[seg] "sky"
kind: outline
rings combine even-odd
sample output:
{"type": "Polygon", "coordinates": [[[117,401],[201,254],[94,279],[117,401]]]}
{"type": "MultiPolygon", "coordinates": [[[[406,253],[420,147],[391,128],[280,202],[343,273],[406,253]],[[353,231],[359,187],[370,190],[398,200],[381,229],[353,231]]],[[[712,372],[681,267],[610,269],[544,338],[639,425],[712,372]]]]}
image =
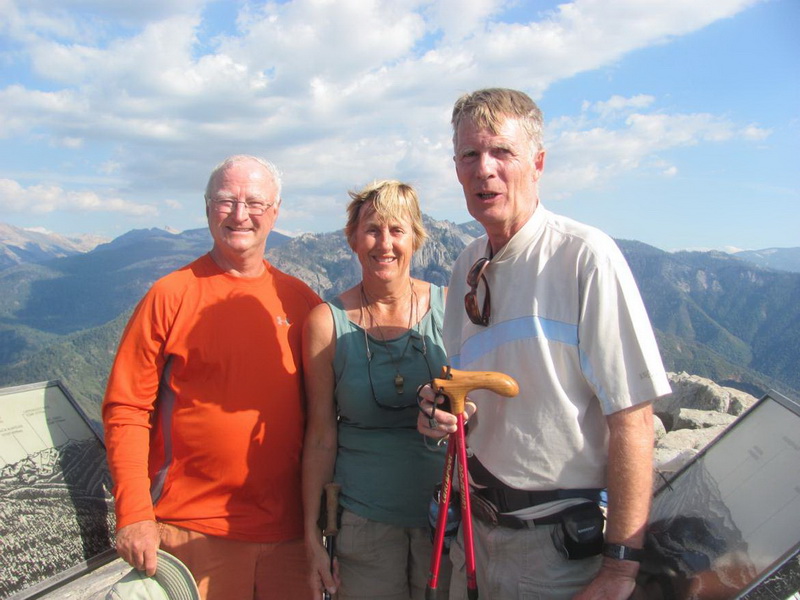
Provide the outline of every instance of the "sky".
{"type": "Polygon", "coordinates": [[[90,234],[111,238],[137,228],[193,229],[206,226],[202,195],[210,170],[229,154],[254,154],[272,160],[283,172],[282,204],[277,229],[285,233],[328,232],[343,228],[348,194],[377,179],[394,178],[415,185],[426,214],[460,224],[470,220],[453,166],[450,115],[454,101],[463,93],[486,87],[511,87],[528,93],[544,111],[547,153],[540,198],[548,209],[598,227],[618,239],[638,240],[662,249],[757,249],[800,246],[800,4],[797,0],[576,0],[572,2],[505,0],[297,0],[267,3],[227,0],[0,0],[0,222],[67,235],[90,234]]]}

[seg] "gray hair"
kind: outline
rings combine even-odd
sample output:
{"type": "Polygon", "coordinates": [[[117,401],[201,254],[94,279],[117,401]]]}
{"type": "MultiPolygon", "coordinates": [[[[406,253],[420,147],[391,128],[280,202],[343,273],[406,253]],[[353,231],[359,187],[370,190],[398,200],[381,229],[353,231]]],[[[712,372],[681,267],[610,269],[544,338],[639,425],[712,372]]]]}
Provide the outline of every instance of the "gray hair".
{"type": "Polygon", "coordinates": [[[541,110],[528,95],[520,91],[504,88],[488,88],[462,95],[455,103],[452,114],[453,138],[454,148],[457,143],[457,134],[460,123],[464,121],[470,121],[483,128],[489,129],[493,134],[497,134],[504,121],[509,118],[519,119],[521,125],[533,146],[534,154],[544,148],[543,139],[543,116],[541,110]]]}
{"type": "Polygon", "coordinates": [[[277,189],[276,200],[279,202],[281,198],[282,180],[282,175],[279,169],[271,162],[265,159],[256,156],[241,154],[227,157],[212,170],[207,183],[204,196],[207,202],[208,202],[216,176],[236,164],[248,161],[253,161],[259,164],[269,172],[277,189]]]}

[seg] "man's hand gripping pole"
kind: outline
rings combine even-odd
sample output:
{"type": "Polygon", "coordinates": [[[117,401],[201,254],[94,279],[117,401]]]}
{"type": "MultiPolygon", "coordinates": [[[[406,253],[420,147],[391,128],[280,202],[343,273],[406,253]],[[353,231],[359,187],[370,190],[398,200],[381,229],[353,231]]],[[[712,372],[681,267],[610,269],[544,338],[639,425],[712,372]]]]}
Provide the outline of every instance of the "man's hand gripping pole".
{"type": "Polygon", "coordinates": [[[439,503],[437,522],[434,538],[429,579],[426,591],[426,600],[435,600],[436,596],[448,509],[452,487],[452,479],[454,467],[457,462],[461,493],[461,507],[468,599],[477,600],[478,596],[472,526],[465,436],[464,429],[464,414],[467,394],[476,389],[485,389],[506,397],[516,396],[519,392],[519,386],[513,378],[503,373],[484,371],[460,371],[445,365],[441,378],[434,379],[431,385],[437,395],[443,395],[449,399],[451,412],[457,417],[457,430],[448,444],[439,503]]]}

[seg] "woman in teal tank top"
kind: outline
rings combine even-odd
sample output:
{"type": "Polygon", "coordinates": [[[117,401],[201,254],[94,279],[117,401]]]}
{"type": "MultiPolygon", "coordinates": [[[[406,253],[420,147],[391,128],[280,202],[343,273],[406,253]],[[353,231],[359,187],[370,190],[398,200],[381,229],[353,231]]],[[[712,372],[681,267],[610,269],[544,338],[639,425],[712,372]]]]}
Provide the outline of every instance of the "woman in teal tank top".
{"type": "Polygon", "coordinates": [[[426,238],[416,193],[411,186],[395,181],[378,181],[356,193],[351,192],[345,234],[362,267],[362,282],[312,311],[305,326],[303,356],[308,404],[308,417],[303,460],[303,486],[306,540],[312,559],[312,581],[316,590],[338,591],[339,600],[382,598],[402,600],[424,598],[431,549],[427,512],[434,486],[441,480],[445,449],[428,446],[416,429],[417,413],[416,388],[440,375],[446,360],[441,334],[446,289],[411,277],[411,258],[426,238]],[[337,541],[338,577],[333,576],[318,524],[323,485],[333,480],[341,485],[340,506],[344,509],[337,541]]]}

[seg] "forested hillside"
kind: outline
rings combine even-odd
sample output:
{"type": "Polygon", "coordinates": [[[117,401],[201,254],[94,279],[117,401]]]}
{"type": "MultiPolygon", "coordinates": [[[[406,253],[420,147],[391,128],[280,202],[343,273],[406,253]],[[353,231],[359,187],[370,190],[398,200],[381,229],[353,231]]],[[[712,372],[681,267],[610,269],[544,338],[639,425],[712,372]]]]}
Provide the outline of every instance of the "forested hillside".
{"type": "MultiPolygon", "coordinates": [[[[193,260],[211,247],[210,236],[205,228],[176,234],[156,229],[133,231],[88,253],[12,267],[0,272],[0,385],[7,386],[60,378],[93,418],[99,417],[98,406],[120,334],[134,305],[155,279],[193,260]]],[[[800,274],[765,269],[721,253],[705,252],[668,253],[639,242],[622,240],[618,242],[630,264],[651,317],[668,371],[686,371],[760,395],[770,387],[797,398],[800,376],[800,274]]],[[[360,269],[341,232],[310,234],[291,239],[274,232],[269,239],[267,257],[278,267],[307,281],[323,298],[330,298],[359,281],[360,269]]],[[[411,268],[415,276],[442,284],[448,281],[453,260],[479,230],[473,223],[459,226],[426,218],[430,239],[415,257],[411,268]]]]}

